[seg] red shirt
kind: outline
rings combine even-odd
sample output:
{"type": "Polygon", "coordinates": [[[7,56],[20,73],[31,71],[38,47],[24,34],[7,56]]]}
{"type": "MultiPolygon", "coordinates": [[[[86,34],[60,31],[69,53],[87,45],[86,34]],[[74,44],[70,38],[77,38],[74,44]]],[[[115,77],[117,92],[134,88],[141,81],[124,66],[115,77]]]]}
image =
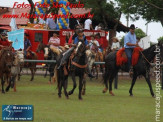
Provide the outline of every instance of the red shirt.
{"type": "Polygon", "coordinates": [[[103,45],[103,39],[101,37],[100,39],[96,39],[99,43],[99,45],[103,45]]]}
{"type": "MultiPolygon", "coordinates": [[[[4,41],[3,42],[0,38],[0,45],[6,46],[9,47],[10,46],[10,42],[8,40],[4,41]]],[[[0,49],[1,49],[1,48],[0,47],[0,49]]]]}

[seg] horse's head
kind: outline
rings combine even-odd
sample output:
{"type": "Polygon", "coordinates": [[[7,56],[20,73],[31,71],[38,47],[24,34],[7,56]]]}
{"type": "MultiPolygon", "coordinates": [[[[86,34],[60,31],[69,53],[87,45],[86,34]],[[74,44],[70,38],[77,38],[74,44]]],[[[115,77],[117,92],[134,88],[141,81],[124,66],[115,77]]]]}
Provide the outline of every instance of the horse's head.
{"type": "Polygon", "coordinates": [[[158,44],[158,45],[160,49],[160,59],[162,63],[163,60],[163,42],[160,41],[158,44]]]}
{"type": "Polygon", "coordinates": [[[42,50],[43,52],[46,45],[41,41],[38,45],[37,49],[36,50],[37,54],[38,53],[42,50]]]}
{"type": "Polygon", "coordinates": [[[75,52],[76,52],[76,56],[81,57],[84,53],[85,55],[86,47],[86,46],[84,42],[80,41],[81,42],[78,42],[75,52]]]}
{"type": "Polygon", "coordinates": [[[8,68],[10,69],[12,67],[14,59],[14,56],[11,49],[9,48],[5,48],[7,49],[2,49],[2,53],[1,51],[2,54],[1,61],[4,62],[4,63],[7,67],[8,68]]]}

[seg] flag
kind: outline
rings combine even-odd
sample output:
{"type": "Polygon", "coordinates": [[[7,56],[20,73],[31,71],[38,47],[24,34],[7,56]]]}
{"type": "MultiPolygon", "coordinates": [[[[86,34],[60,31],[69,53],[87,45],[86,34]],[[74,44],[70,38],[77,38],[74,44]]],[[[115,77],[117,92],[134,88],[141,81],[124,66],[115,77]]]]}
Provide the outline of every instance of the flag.
{"type": "Polygon", "coordinates": [[[12,41],[12,43],[13,41],[12,46],[15,50],[24,49],[24,29],[18,29],[20,30],[12,31],[7,33],[8,35],[8,40],[12,41]]]}
{"type": "MultiPolygon", "coordinates": [[[[16,22],[15,18],[11,18],[10,27],[11,25],[11,31],[13,31],[17,30],[16,22]]],[[[14,8],[12,14],[13,16],[15,13],[14,8]]]]}

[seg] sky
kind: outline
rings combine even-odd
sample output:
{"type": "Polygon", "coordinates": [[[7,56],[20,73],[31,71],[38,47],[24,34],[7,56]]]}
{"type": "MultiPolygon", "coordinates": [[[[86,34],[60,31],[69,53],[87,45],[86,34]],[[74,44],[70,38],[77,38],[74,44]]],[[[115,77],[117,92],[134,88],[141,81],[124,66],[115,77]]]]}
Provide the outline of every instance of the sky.
{"type": "MultiPolygon", "coordinates": [[[[150,40],[153,42],[157,42],[157,39],[162,36],[163,36],[163,27],[160,22],[152,22],[148,24],[148,27],[147,35],[151,36],[150,37],[150,40]]],[[[11,7],[13,7],[14,3],[14,2],[23,3],[23,2],[28,3],[28,1],[26,0],[0,0],[0,4],[1,2],[0,6],[11,7]]],[[[144,20],[142,19],[137,20],[139,21],[132,22],[134,21],[129,21],[129,25],[134,24],[135,24],[135,26],[141,29],[146,33],[146,28],[147,26],[144,24],[148,23],[144,20]]],[[[126,21],[126,20],[125,16],[122,16],[120,21],[121,21],[125,26],[127,22],[126,21]]],[[[122,33],[117,33],[117,36],[119,39],[125,35],[125,33],[121,32],[122,33]]],[[[41,1],[39,0],[32,0],[35,2],[41,1]]]]}

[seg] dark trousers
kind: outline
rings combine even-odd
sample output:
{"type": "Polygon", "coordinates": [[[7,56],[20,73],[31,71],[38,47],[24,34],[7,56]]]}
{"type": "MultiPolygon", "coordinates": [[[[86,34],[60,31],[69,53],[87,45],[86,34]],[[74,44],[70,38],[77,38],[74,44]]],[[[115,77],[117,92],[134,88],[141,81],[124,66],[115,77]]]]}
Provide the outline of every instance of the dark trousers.
{"type": "Polygon", "coordinates": [[[132,56],[133,48],[125,48],[125,52],[127,56],[128,60],[128,69],[130,69],[132,58],[132,56]]]}

